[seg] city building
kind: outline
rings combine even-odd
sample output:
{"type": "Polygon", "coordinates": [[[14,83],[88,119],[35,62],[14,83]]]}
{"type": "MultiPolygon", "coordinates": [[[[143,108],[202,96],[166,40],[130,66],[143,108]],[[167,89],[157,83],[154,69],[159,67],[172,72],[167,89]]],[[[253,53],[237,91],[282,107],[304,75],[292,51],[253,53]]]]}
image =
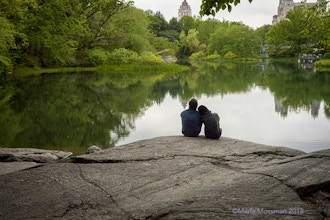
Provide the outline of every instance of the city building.
{"type": "Polygon", "coordinates": [[[178,10],[178,20],[177,18],[178,22],[183,16],[192,16],[192,11],[190,5],[186,2],[188,1],[184,0],[181,5],[179,9],[178,10]]]}
{"type": "Polygon", "coordinates": [[[303,0],[300,2],[296,3],[292,0],[279,0],[279,3],[277,15],[274,15],[273,18],[272,24],[275,25],[281,21],[281,20],[285,19],[288,12],[296,7],[306,7],[304,8],[312,7],[317,4],[318,4],[325,1],[323,0],[317,0],[316,2],[310,3],[312,2],[307,2],[307,0],[303,0]]]}

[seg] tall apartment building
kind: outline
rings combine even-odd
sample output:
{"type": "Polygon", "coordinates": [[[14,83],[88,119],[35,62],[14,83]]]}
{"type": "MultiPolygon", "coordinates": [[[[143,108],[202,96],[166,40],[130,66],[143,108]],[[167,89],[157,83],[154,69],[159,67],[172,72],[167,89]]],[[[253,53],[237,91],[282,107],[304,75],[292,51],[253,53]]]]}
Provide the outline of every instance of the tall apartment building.
{"type": "Polygon", "coordinates": [[[190,5],[185,1],[187,0],[184,0],[181,5],[179,9],[178,10],[178,20],[177,18],[178,22],[183,16],[192,16],[192,11],[190,5]]]}
{"type": "Polygon", "coordinates": [[[274,15],[273,17],[272,24],[274,25],[281,21],[281,20],[285,19],[288,12],[296,7],[307,7],[305,8],[311,7],[322,2],[324,2],[324,0],[317,0],[317,2],[311,3],[307,2],[306,0],[302,0],[301,2],[296,3],[295,4],[293,0],[279,0],[279,3],[277,15],[274,15]]]}

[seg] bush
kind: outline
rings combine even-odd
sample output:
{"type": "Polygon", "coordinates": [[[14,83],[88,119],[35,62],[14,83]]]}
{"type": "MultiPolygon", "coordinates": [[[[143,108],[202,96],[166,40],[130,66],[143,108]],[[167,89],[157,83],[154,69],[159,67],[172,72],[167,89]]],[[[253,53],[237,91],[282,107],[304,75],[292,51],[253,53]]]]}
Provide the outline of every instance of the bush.
{"type": "Polygon", "coordinates": [[[234,53],[230,51],[228,52],[224,55],[224,58],[229,59],[233,59],[237,57],[235,53],[234,55],[234,53]]]}
{"type": "Polygon", "coordinates": [[[142,63],[151,64],[161,64],[165,63],[165,62],[161,56],[160,55],[156,55],[151,52],[145,52],[141,54],[141,59],[142,63]]]}
{"type": "Polygon", "coordinates": [[[88,51],[87,53],[89,60],[89,61],[92,66],[96,66],[106,64],[110,56],[110,54],[109,52],[99,48],[95,49],[93,49],[88,51]]]}
{"type": "Polygon", "coordinates": [[[203,51],[198,51],[200,52],[196,52],[192,54],[189,58],[190,59],[196,60],[201,59],[202,59],[206,56],[205,55],[203,51]]]}
{"type": "Polygon", "coordinates": [[[212,54],[206,57],[205,59],[208,60],[214,60],[219,59],[222,57],[220,55],[215,53],[216,54],[212,54]]]}
{"type": "Polygon", "coordinates": [[[32,67],[39,67],[41,66],[40,61],[38,56],[33,56],[26,53],[23,53],[17,61],[17,66],[16,64],[15,68],[18,66],[23,67],[21,66],[32,67]]]}
{"type": "Polygon", "coordinates": [[[322,59],[315,62],[315,67],[325,67],[330,68],[330,59],[322,59]]]}
{"type": "Polygon", "coordinates": [[[132,64],[141,62],[141,58],[139,57],[138,53],[124,48],[118,48],[120,49],[115,49],[115,50],[111,52],[108,60],[110,63],[119,64],[132,64]]]}
{"type": "Polygon", "coordinates": [[[12,70],[13,68],[13,66],[11,60],[7,57],[0,55],[0,73],[6,73],[12,70]]]}

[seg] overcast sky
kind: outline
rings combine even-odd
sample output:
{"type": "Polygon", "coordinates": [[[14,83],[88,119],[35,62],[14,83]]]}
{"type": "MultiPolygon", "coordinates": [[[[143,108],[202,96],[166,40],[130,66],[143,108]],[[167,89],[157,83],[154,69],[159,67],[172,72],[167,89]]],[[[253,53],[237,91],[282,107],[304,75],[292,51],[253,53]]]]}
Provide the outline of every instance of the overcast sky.
{"type": "MultiPolygon", "coordinates": [[[[241,3],[235,7],[233,7],[231,13],[226,12],[228,11],[220,11],[217,13],[215,18],[221,21],[223,20],[232,21],[240,21],[249,26],[255,28],[259,27],[265,24],[271,24],[273,15],[277,14],[277,8],[279,4],[279,0],[253,0],[251,4],[246,0],[241,0],[241,3]]],[[[133,0],[136,7],[145,10],[149,9],[155,12],[160,11],[164,16],[168,22],[172,17],[178,17],[178,10],[183,1],[184,0],[133,0]]],[[[202,0],[186,0],[191,7],[193,16],[198,16],[202,0]]],[[[316,2],[312,0],[310,0],[306,2],[316,2]]],[[[207,18],[206,16],[203,16],[203,20],[207,18]]],[[[299,2],[298,0],[293,2],[299,2]]]]}

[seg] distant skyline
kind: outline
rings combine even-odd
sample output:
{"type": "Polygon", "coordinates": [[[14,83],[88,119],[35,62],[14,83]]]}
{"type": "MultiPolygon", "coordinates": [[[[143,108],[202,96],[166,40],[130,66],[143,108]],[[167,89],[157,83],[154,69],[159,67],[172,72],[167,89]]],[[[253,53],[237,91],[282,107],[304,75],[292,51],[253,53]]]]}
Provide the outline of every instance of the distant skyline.
{"type": "MultiPolygon", "coordinates": [[[[241,22],[253,28],[257,28],[262,26],[266,24],[272,24],[273,15],[277,15],[277,8],[279,5],[279,0],[253,0],[251,4],[246,0],[241,0],[241,3],[234,7],[230,13],[226,10],[224,11],[220,11],[216,14],[215,18],[221,21],[223,20],[241,22]]],[[[168,22],[172,17],[178,18],[178,10],[183,1],[184,0],[134,0],[134,5],[138,8],[143,10],[147,10],[149,9],[155,12],[160,11],[168,22]]],[[[190,6],[192,10],[192,16],[199,16],[200,7],[202,0],[186,0],[190,6]]],[[[313,1],[309,0],[306,2],[316,2],[316,0],[313,1]]],[[[203,16],[204,20],[208,18],[207,16],[203,16]]],[[[296,2],[301,2],[299,1],[293,1],[296,2]]],[[[208,16],[211,18],[213,16],[208,16]]]]}

